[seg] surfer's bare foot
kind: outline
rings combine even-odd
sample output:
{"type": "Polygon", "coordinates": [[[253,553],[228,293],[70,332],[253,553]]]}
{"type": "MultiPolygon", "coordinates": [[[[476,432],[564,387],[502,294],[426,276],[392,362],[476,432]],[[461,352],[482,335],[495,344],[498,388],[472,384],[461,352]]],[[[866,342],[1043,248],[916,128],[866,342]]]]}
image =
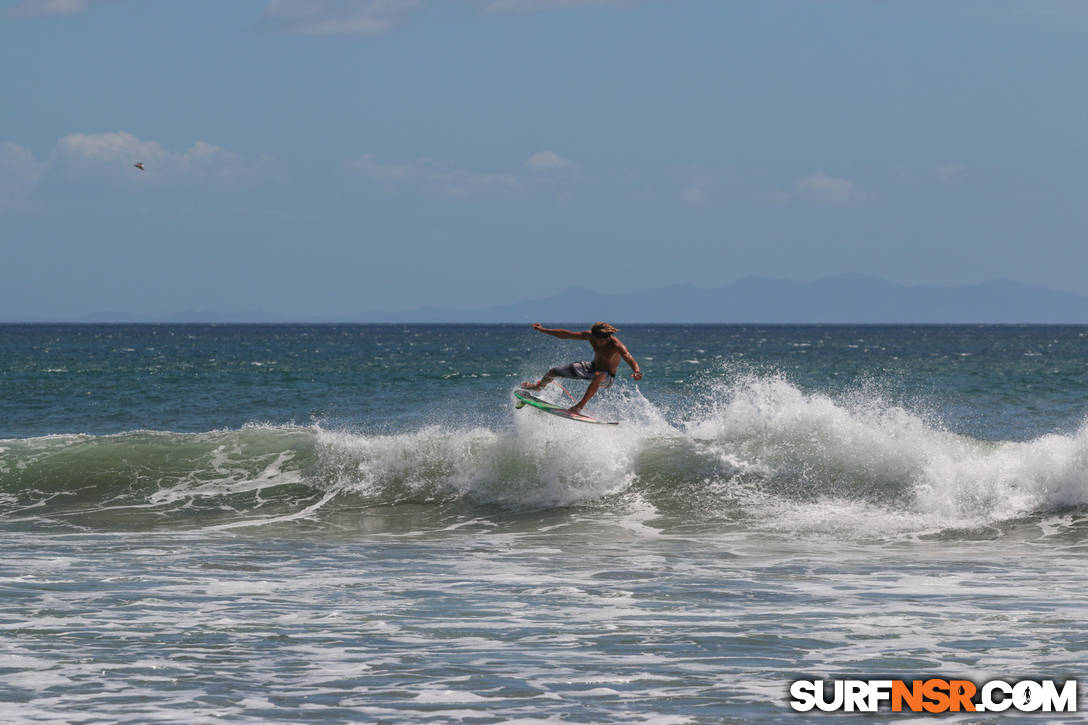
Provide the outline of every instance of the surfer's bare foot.
{"type": "Polygon", "coordinates": [[[536,383],[522,382],[520,388],[527,390],[539,390],[541,387],[540,382],[536,383]]]}
{"type": "Polygon", "coordinates": [[[582,415],[582,410],[581,406],[574,406],[567,409],[570,413],[578,415],[582,415]]]}

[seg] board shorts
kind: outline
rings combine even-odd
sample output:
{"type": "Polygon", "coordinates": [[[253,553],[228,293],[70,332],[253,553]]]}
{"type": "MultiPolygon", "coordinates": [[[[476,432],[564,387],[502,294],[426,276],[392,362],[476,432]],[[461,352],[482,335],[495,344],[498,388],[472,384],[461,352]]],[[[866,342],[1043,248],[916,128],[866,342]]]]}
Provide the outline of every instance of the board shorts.
{"type": "MultiPolygon", "coordinates": [[[[561,367],[553,367],[548,372],[548,376],[576,379],[589,380],[593,378],[597,370],[591,361],[580,361],[561,367]]],[[[604,369],[608,379],[605,388],[611,387],[616,376],[604,369]]]]}

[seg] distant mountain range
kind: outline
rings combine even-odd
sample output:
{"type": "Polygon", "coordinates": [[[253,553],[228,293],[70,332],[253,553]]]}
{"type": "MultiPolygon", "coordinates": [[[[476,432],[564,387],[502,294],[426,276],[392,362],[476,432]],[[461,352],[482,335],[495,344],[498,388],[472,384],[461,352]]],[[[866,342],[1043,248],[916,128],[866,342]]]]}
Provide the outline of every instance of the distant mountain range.
{"type": "Polygon", "coordinates": [[[120,311],[104,311],[84,315],[75,322],[239,322],[260,323],[293,322],[471,323],[588,322],[606,320],[618,323],[711,323],[974,324],[1088,324],[1088,297],[1006,280],[996,280],[969,286],[908,286],[867,275],[843,274],[806,283],[753,276],[716,288],[676,285],[623,294],[604,294],[575,286],[553,296],[482,308],[425,307],[408,310],[348,314],[335,318],[286,318],[255,310],[229,314],[213,310],[191,310],[156,318],[120,311]]]}
{"type": "Polygon", "coordinates": [[[390,322],[466,323],[606,320],[617,322],[670,323],[856,323],[860,324],[933,323],[1021,324],[1026,323],[1088,323],[1088,297],[1005,280],[996,280],[976,285],[950,287],[901,285],[867,275],[843,274],[807,283],[752,276],[718,288],[676,285],[632,293],[608,295],[575,286],[551,297],[479,309],[423,308],[395,313],[368,313],[361,321],[390,322]]]}

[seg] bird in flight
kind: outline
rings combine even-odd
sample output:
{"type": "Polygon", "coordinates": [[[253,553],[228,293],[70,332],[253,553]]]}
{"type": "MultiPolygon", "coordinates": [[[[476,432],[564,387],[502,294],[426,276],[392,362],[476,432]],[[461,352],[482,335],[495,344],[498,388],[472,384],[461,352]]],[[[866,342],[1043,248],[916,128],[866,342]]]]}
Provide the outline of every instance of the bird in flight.
{"type": "Polygon", "coordinates": [[[134,167],[142,171],[144,171],[144,165],[142,161],[140,162],[135,162],[134,167]]]}

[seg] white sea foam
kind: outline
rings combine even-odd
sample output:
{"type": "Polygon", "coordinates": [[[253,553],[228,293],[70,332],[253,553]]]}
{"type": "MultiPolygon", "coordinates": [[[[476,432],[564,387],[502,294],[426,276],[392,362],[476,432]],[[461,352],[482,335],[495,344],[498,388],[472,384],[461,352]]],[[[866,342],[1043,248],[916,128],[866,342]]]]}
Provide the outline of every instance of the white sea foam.
{"type": "Polygon", "coordinates": [[[34,572],[18,554],[22,547],[62,548],[73,562],[56,582],[19,586],[17,603],[1,612],[0,667],[16,671],[4,683],[0,718],[18,722],[84,719],[118,722],[296,722],[302,713],[320,719],[452,722],[491,718],[511,722],[563,722],[579,718],[602,722],[777,721],[789,714],[784,696],[791,678],[941,673],[985,679],[1025,672],[1074,673],[1080,660],[1071,623],[1083,618],[1084,565],[1042,583],[1039,576],[1054,566],[1044,551],[996,564],[985,559],[988,546],[967,544],[954,550],[919,543],[912,550],[860,544],[816,549],[792,542],[753,542],[741,556],[728,556],[722,538],[657,537],[632,546],[614,533],[610,512],[593,517],[572,511],[563,526],[519,532],[450,530],[437,540],[240,538],[195,531],[176,537],[154,534],[137,547],[100,537],[82,537],[75,551],[67,539],[41,537],[0,539],[14,574],[34,572]],[[246,562],[249,574],[206,565],[246,562]]]}
{"type": "Polygon", "coordinates": [[[639,439],[618,435],[614,429],[573,425],[565,421],[536,415],[516,417],[513,431],[494,431],[483,428],[452,431],[436,426],[405,434],[378,436],[321,431],[317,436],[328,467],[335,467],[342,478],[336,482],[352,492],[375,495],[392,493],[417,500],[430,501],[457,496],[480,502],[527,509],[569,505],[599,498],[627,488],[636,476],[633,456],[639,449],[639,439]]]}
{"type": "MultiPolygon", "coordinates": [[[[0,474],[27,478],[24,492],[9,487],[0,499],[6,508],[30,513],[69,503],[64,485],[73,476],[83,485],[104,485],[97,502],[71,509],[72,516],[127,508],[171,512],[212,511],[229,519],[194,523],[201,527],[225,528],[321,519],[342,494],[379,504],[458,502],[526,511],[573,506],[604,507],[627,512],[624,525],[647,536],[659,532],[655,518],[737,520],[772,531],[809,531],[851,536],[914,535],[950,528],[977,527],[1088,506],[1088,423],[1072,433],[1053,433],[1028,441],[983,441],[951,431],[938,419],[866,387],[839,395],[807,391],[783,376],[727,373],[690,391],[679,413],[668,413],[629,387],[594,401],[597,416],[621,420],[617,427],[576,424],[529,409],[513,412],[508,423],[494,426],[435,424],[409,431],[387,434],[320,427],[251,425],[240,430],[190,434],[143,431],[107,436],[53,436],[5,443],[0,452],[0,474]]],[[[440,527],[469,525],[445,520],[440,527]]]]}
{"type": "Polygon", "coordinates": [[[1028,442],[984,442],[948,430],[939,420],[886,399],[879,391],[861,390],[838,396],[806,391],[781,376],[740,375],[707,387],[691,398],[680,425],[669,425],[663,412],[637,394],[602,401],[598,415],[623,419],[619,428],[578,425],[532,411],[516,412],[510,429],[429,427],[388,436],[315,428],[326,487],[385,500],[429,502],[458,499],[516,509],[531,509],[590,504],[624,493],[616,502],[632,512],[628,525],[638,528],[661,512],[663,496],[678,515],[739,515],[773,529],[868,535],[919,533],[950,527],[978,526],[1088,504],[1088,425],[1069,435],[1053,434],[1028,442]]]}
{"type": "Polygon", "coordinates": [[[914,530],[953,525],[980,525],[1031,513],[1088,505],[1088,423],[1071,435],[1053,434],[1028,442],[987,442],[948,431],[940,422],[891,402],[871,391],[860,391],[837,398],[821,393],[808,393],[781,377],[746,376],[719,386],[685,424],[686,434],[705,443],[740,472],[753,472],[765,481],[760,491],[769,507],[803,528],[863,528],[871,530],[914,530]]]}

